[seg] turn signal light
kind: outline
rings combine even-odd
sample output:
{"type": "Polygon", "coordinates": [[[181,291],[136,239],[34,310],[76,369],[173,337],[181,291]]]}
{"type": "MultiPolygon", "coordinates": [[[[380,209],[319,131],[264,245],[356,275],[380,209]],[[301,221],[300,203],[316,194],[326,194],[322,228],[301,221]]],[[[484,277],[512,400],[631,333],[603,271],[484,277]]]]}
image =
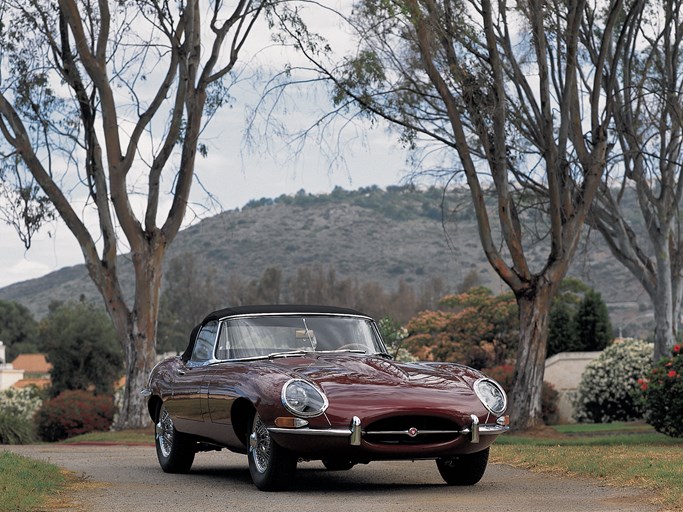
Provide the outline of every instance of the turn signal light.
{"type": "Polygon", "coordinates": [[[498,418],[496,422],[499,425],[505,426],[509,426],[510,422],[509,415],[505,415],[498,418]]]}
{"type": "Polygon", "coordinates": [[[275,426],[282,428],[299,428],[304,427],[308,425],[308,421],[301,418],[293,417],[279,417],[275,419],[275,426]]]}

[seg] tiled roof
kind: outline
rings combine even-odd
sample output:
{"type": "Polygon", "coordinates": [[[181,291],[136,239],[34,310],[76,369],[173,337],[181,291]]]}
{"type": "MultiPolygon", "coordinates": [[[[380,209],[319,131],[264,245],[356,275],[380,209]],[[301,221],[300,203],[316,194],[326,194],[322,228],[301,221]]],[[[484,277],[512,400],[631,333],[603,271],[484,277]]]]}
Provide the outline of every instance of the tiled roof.
{"type": "Polygon", "coordinates": [[[53,366],[49,363],[48,363],[44,354],[21,354],[15,358],[12,364],[15,369],[22,369],[27,373],[48,373],[53,366]]]}
{"type": "Polygon", "coordinates": [[[12,387],[17,388],[24,388],[30,386],[35,386],[42,389],[47,388],[51,382],[49,378],[26,378],[28,379],[23,379],[15,383],[12,387]]]}

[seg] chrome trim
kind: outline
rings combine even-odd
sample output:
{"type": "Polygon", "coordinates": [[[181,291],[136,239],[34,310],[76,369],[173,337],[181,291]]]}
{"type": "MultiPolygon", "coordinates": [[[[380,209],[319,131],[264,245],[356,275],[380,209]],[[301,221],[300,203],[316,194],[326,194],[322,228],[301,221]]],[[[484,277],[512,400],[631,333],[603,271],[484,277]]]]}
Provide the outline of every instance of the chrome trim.
{"type": "Polygon", "coordinates": [[[360,446],[361,444],[362,431],[361,420],[357,416],[353,416],[351,423],[351,437],[350,442],[351,446],[360,446]]]}
{"type": "MultiPolygon", "coordinates": [[[[342,428],[326,429],[316,429],[307,427],[303,428],[293,428],[271,427],[267,428],[269,432],[279,434],[293,434],[309,436],[334,437],[350,437],[353,435],[371,436],[377,434],[407,434],[407,431],[377,431],[371,432],[363,431],[360,427],[360,419],[357,431],[353,431],[353,422],[351,428],[347,429],[342,428]]],[[[492,435],[505,433],[509,430],[510,426],[503,426],[495,424],[478,424],[478,431],[479,435],[492,435]]],[[[420,431],[418,435],[427,434],[448,434],[471,435],[472,429],[466,427],[460,430],[444,431],[420,431]]]]}
{"type": "Polygon", "coordinates": [[[492,379],[487,377],[483,377],[476,380],[472,387],[477,397],[487,410],[496,416],[503,415],[507,409],[508,402],[507,395],[502,387],[499,383],[492,379]],[[478,389],[478,385],[483,381],[487,381],[493,384],[502,394],[504,401],[504,408],[500,411],[494,411],[485,403],[480,394],[478,389]]]}
{"type": "Polygon", "coordinates": [[[411,435],[409,430],[383,431],[375,431],[365,432],[365,435],[399,435],[403,434],[412,437],[416,437],[420,435],[449,434],[469,434],[471,429],[467,429],[461,430],[419,430],[416,435],[411,435]]]}
{"type": "Polygon", "coordinates": [[[283,434],[289,434],[306,435],[326,437],[350,437],[352,433],[351,429],[312,429],[308,427],[300,428],[267,427],[270,433],[283,434]]]}
{"type": "Polygon", "coordinates": [[[324,392],[311,382],[310,381],[298,378],[294,378],[287,381],[283,386],[281,390],[281,402],[285,409],[294,415],[303,418],[313,418],[321,415],[326,411],[329,406],[329,402],[324,392]],[[301,382],[309,386],[319,393],[323,401],[323,406],[319,411],[311,412],[303,412],[293,409],[286,400],[286,391],[289,386],[297,382],[301,382]]]}
{"type": "Polygon", "coordinates": [[[149,387],[145,387],[140,390],[140,395],[144,397],[148,397],[152,395],[152,392],[150,388],[149,387]]]}
{"type": "Polygon", "coordinates": [[[471,418],[472,422],[471,429],[471,443],[475,444],[479,442],[479,438],[480,434],[479,429],[479,418],[475,414],[471,414],[470,418],[471,418]]]}

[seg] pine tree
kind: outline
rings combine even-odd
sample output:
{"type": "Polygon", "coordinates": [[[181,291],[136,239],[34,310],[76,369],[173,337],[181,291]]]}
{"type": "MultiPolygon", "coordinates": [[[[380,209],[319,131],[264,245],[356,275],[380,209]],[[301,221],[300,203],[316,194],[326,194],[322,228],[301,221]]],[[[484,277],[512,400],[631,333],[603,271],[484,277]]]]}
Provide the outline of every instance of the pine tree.
{"type": "Polygon", "coordinates": [[[607,308],[599,293],[594,290],[589,290],[585,295],[579,306],[574,320],[577,344],[575,350],[580,351],[600,351],[607,347],[612,338],[612,329],[607,308]]]}

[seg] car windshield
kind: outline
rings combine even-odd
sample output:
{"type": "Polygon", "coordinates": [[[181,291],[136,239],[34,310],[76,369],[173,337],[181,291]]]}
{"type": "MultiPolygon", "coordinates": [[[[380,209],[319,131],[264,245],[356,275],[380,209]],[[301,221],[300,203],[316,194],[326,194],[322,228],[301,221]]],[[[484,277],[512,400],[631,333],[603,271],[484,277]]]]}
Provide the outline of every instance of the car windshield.
{"type": "Polygon", "coordinates": [[[310,352],[335,352],[384,353],[385,349],[375,328],[373,322],[366,318],[337,316],[263,316],[227,319],[223,324],[216,353],[217,359],[237,359],[259,357],[283,357],[310,352]]]}

